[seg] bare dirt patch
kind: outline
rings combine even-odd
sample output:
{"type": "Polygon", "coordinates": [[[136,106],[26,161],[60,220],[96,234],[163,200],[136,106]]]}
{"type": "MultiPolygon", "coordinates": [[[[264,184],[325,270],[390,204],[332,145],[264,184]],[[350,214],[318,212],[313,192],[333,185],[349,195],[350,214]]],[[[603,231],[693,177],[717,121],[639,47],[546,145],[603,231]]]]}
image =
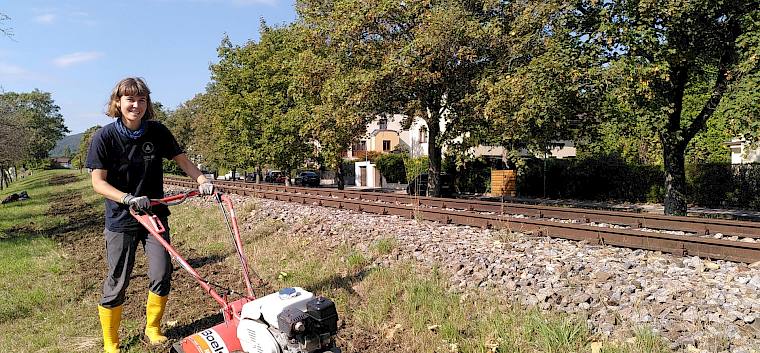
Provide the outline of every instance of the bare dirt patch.
{"type": "Polygon", "coordinates": [[[67,175],[54,176],[49,180],[48,185],[62,185],[70,183],[76,182],[78,179],[77,175],[71,174],[67,175]]]}
{"type": "MultiPolygon", "coordinates": [[[[74,269],[65,275],[70,283],[75,283],[75,300],[80,301],[87,299],[99,298],[106,269],[105,244],[103,236],[104,220],[103,216],[87,206],[79,194],[67,194],[54,198],[49,215],[68,217],[69,222],[61,226],[36,232],[40,235],[56,239],[75,262],[74,269]]],[[[121,335],[122,346],[129,347],[135,346],[155,352],[167,352],[172,344],[186,337],[222,322],[218,304],[183,270],[175,265],[171,292],[163,322],[169,341],[163,346],[149,347],[139,335],[121,335]]],[[[205,278],[221,286],[240,291],[244,289],[236,255],[232,250],[221,255],[206,256],[181,239],[180,235],[173,234],[173,244],[187,261],[205,278]]],[[[341,317],[337,344],[346,353],[371,352],[390,352],[394,353],[409,352],[397,339],[385,338],[384,328],[362,329],[355,325],[350,317],[341,317]]],[[[146,260],[144,255],[138,254],[124,306],[124,319],[144,323],[145,317],[145,301],[148,285],[146,260]]],[[[252,276],[257,296],[277,291],[276,284],[262,282],[252,276]]],[[[363,298],[354,292],[349,300],[358,304],[363,298]]],[[[346,278],[346,290],[351,293],[352,282],[346,278]]],[[[95,318],[96,307],[92,307],[93,314],[88,316],[95,318]]]]}
{"type": "MultiPolygon", "coordinates": [[[[53,199],[48,215],[65,217],[69,220],[63,226],[42,230],[28,230],[35,235],[49,237],[58,241],[63,249],[75,262],[74,269],[65,275],[68,282],[75,283],[75,299],[80,301],[86,298],[99,298],[102,286],[102,282],[107,270],[105,255],[105,242],[103,236],[104,216],[86,205],[79,194],[64,194],[53,199]]],[[[223,322],[218,310],[220,306],[191,279],[182,269],[175,265],[171,292],[163,322],[168,327],[165,333],[170,340],[166,345],[149,348],[153,352],[166,352],[171,344],[185,337],[223,322]]],[[[189,245],[179,240],[172,243],[195,269],[209,280],[224,287],[239,290],[243,288],[238,267],[225,265],[224,261],[230,256],[237,256],[233,253],[210,257],[201,255],[189,245]]],[[[127,290],[127,300],[124,306],[123,319],[145,322],[145,302],[148,284],[146,259],[142,254],[138,254],[130,284],[127,290]]],[[[144,345],[141,337],[122,337],[122,346],[144,345]]],[[[271,292],[273,287],[253,281],[258,294],[271,292]]]]}

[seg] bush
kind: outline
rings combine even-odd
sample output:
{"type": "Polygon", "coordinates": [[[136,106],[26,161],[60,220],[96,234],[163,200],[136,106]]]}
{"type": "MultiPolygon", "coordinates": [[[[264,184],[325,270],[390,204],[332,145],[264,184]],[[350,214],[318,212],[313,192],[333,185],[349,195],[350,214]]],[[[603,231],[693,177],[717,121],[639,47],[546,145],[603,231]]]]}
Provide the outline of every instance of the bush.
{"type": "Polygon", "coordinates": [[[709,164],[690,165],[686,167],[688,189],[687,194],[691,203],[707,207],[726,207],[751,209],[755,210],[760,209],[760,164],[755,163],[749,164],[734,165],[727,163],[707,163],[709,164]]]}
{"type": "Polygon", "coordinates": [[[343,175],[345,179],[351,178],[352,179],[352,181],[355,176],[355,161],[351,160],[343,160],[342,171],[343,171],[343,175]]]}
{"type": "Polygon", "coordinates": [[[576,159],[528,159],[518,175],[517,190],[521,196],[534,197],[567,198],[586,200],[620,200],[634,202],[646,202],[653,185],[664,185],[664,174],[660,167],[630,164],[614,156],[603,157],[576,159]],[[547,183],[544,188],[544,177],[547,183]]]}
{"type": "MultiPolygon", "coordinates": [[[[660,166],[643,165],[626,162],[614,156],[598,156],[579,159],[528,159],[518,174],[517,184],[518,194],[525,197],[540,197],[606,201],[610,200],[632,202],[663,202],[665,194],[665,173],[660,166]],[[544,190],[544,176],[546,183],[544,190]]],[[[727,163],[686,164],[687,193],[688,202],[693,205],[713,208],[724,207],[760,210],[760,163],[733,165],[727,163]]]]}
{"type": "Polygon", "coordinates": [[[172,160],[163,160],[163,171],[165,174],[184,175],[184,171],[182,171],[180,167],[177,164],[177,163],[172,160]]]}
{"type": "Polygon", "coordinates": [[[722,164],[710,163],[712,164],[686,165],[687,191],[687,195],[690,202],[708,207],[723,207],[725,195],[734,189],[733,176],[733,171],[730,164],[722,164]]]}
{"type": "Polygon", "coordinates": [[[404,155],[392,153],[390,154],[384,154],[378,157],[374,162],[381,173],[389,183],[407,183],[406,174],[406,169],[404,163],[404,155]]]}
{"type": "Polygon", "coordinates": [[[427,156],[420,157],[410,158],[405,158],[404,162],[406,173],[406,180],[408,181],[412,180],[419,175],[423,173],[427,173],[429,168],[429,160],[427,156]]]}
{"type": "Polygon", "coordinates": [[[454,187],[458,193],[486,193],[490,188],[491,169],[504,169],[504,163],[499,160],[489,160],[483,157],[465,161],[458,164],[452,157],[448,157],[444,161],[442,169],[447,173],[453,176],[454,187]]]}

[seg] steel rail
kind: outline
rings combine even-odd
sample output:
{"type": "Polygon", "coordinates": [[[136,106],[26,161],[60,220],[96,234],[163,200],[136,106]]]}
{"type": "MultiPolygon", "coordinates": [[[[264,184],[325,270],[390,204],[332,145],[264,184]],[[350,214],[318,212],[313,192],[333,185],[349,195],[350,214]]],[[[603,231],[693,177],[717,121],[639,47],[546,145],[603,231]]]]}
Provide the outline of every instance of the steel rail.
{"type": "MultiPolygon", "coordinates": [[[[403,203],[411,198],[400,195],[388,195],[350,191],[344,193],[334,190],[288,187],[257,184],[226,182],[215,182],[223,191],[282,201],[310,204],[384,215],[395,215],[410,218],[419,218],[438,222],[489,228],[496,228],[533,234],[582,241],[596,244],[618,246],[667,252],[684,256],[688,255],[714,259],[721,259],[749,263],[760,261],[760,243],[753,243],[718,239],[702,236],[688,236],[609,227],[602,227],[576,223],[565,223],[542,219],[513,217],[508,214],[488,214],[480,213],[476,210],[452,210],[453,207],[421,207],[423,204],[403,203]],[[377,197],[364,200],[364,195],[377,197]]],[[[166,177],[165,183],[185,187],[194,187],[195,183],[185,179],[166,177]]],[[[437,200],[442,205],[448,205],[449,200],[437,200]]],[[[577,214],[571,218],[578,218],[577,214]]],[[[582,212],[589,210],[577,210],[582,212]]]]}
{"type": "Polygon", "coordinates": [[[694,233],[698,235],[713,235],[720,233],[726,236],[736,236],[748,238],[760,239],[760,222],[756,222],[690,217],[669,216],[653,214],[550,206],[530,205],[489,201],[437,198],[405,195],[317,188],[311,188],[223,181],[215,183],[232,186],[243,185],[260,190],[273,190],[351,199],[361,199],[419,206],[465,210],[480,212],[491,212],[502,214],[522,215],[535,218],[552,218],[576,220],[582,223],[606,223],[625,226],[635,229],[647,228],[658,230],[683,231],[694,233]]]}

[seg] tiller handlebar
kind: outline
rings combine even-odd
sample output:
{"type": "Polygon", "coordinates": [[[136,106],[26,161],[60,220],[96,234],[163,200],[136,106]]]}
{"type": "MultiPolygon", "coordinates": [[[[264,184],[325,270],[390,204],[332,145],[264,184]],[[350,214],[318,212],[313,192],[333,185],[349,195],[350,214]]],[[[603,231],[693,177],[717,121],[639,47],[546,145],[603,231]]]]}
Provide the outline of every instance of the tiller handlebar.
{"type": "MultiPolygon", "coordinates": [[[[212,296],[222,307],[222,311],[225,321],[239,320],[243,304],[255,299],[249,275],[249,269],[247,261],[243,253],[242,243],[237,221],[232,202],[228,195],[217,192],[210,196],[217,202],[226,222],[234,248],[236,249],[243,273],[243,280],[248,294],[240,299],[230,303],[227,299],[228,295],[236,292],[226,289],[221,296],[213,287],[222,287],[206,280],[198,274],[196,270],[182,257],[172,245],[160,235],[165,232],[165,228],[158,217],[150,211],[140,212],[130,208],[130,212],[134,218],[148,230],[170,254],[184,270],[188,272],[208,294],[212,296]]],[[[202,195],[197,191],[190,191],[159,199],[151,199],[151,206],[161,205],[172,206],[180,204],[190,198],[202,195]]]]}

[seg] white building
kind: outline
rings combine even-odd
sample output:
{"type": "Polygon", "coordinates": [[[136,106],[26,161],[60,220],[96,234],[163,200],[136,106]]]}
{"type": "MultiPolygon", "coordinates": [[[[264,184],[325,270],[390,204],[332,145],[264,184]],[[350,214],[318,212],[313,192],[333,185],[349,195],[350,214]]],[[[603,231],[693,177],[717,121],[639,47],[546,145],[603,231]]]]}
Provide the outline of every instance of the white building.
{"type": "MultiPolygon", "coordinates": [[[[368,124],[365,135],[347,151],[346,157],[354,159],[362,159],[365,151],[389,152],[395,149],[399,145],[410,152],[411,157],[428,156],[428,125],[422,118],[415,118],[409,123],[407,129],[402,125],[406,117],[400,114],[396,114],[391,117],[382,117],[368,124]]],[[[485,156],[496,158],[505,158],[507,151],[503,146],[486,146],[482,145],[470,149],[469,154],[474,158],[485,156]]],[[[577,153],[573,141],[557,141],[549,152],[549,157],[560,158],[574,157],[577,153]]],[[[445,120],[441,119],[440,123],[440,132],[446,131],[445,120]]],[[[520,152],[525,156],[529,155],[528,151],[520,152]]],[[[542,154],[535,157],[544,157],[542,154]]]]}
{"type": "Polygon", "coordinates": [[[760,148],[751,148],[750,144],[743,140],[735,139],[732,141],[725,144],[730,148],[731,152],[731,164],[740,164],[755,163],[760,162],[760,148]]]}

